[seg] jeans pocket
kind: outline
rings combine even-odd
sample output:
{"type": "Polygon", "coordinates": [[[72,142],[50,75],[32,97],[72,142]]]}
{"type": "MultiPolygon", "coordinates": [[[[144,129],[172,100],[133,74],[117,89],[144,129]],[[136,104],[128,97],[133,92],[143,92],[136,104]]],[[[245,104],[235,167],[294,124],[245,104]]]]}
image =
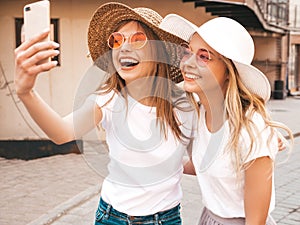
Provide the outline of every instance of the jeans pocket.
{"type": "Polygon", "coordinates": [[[101,222],[105,214],[106,213],[102,210],[98,208],[96,212],[95,219],[95,225],[97,225],[97,222],[101,222]]]}

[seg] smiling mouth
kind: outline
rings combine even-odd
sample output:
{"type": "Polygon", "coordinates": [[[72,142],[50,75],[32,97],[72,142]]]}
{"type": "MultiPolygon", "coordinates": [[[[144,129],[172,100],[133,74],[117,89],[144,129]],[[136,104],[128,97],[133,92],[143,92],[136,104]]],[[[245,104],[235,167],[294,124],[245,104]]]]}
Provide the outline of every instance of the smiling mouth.
{"type": "Polygon", "coordinates": [[[196,79],[201,79],[202,77],[202,76],[191,74],[186,73],[185,76],[187,79],[198,80],[196,79]]]}
{"type": "Polygon", "coordinates": [[[130,67],[137,66],[139,63],[140,62],[134,59],[127,58],[123,58],[119,60],[121,66],[124,67],[130,67]]]}

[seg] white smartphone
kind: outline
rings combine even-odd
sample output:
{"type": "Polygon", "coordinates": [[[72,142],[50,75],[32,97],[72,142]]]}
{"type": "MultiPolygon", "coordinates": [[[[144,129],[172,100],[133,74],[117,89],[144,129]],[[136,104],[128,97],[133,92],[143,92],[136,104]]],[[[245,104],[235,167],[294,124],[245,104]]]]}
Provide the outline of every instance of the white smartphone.
{"type": "MultiPolygon", "coordinates": [[[[23,9],[24,21],[24,25],[23,29],[25,41],[30,39],[34,36],[41,33],[46,29],[50,29],[50,4],[48,0],[43,0],[41,1],[35,2],[25,5],[23,9]]],[[[50,33],[49,35],[42,41],[46,41],[50,40],[50,33]]],[[[43,61],[43,62],[51,60],[50,59],[50,58],[47,60],[43,61]]]]}
{"type": "MultiPolygon", "coordinates": [[[[27,40],[38,34],[42,32],[46,29],[50,29],[50,4],[48,0],[42,0],[44,1],[40,1],[29,4],[24,6],[23,12],[24,16],[24,28],[25,40],[27,40]]],[[[50,36],[49,34],[48,37],[44,40],[49,40],[50,36]]]]}

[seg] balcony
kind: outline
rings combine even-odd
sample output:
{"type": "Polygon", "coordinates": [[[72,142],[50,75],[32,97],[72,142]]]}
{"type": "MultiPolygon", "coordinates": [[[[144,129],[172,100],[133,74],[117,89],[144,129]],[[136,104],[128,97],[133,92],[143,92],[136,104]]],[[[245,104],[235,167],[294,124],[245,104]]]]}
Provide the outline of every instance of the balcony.
{"type": "Polygon", "coordinates": [[[289,22],[289,0],[197,0],[199,1],[191,0],[183,0],[183,2],[195,2],[195,7],[205,7],[206,12],[211,13],[212,16],[223,16],[233,18],[239,22],[248,29],[263,31],[272,32],[283,34],[288,30],[289,22]]]}

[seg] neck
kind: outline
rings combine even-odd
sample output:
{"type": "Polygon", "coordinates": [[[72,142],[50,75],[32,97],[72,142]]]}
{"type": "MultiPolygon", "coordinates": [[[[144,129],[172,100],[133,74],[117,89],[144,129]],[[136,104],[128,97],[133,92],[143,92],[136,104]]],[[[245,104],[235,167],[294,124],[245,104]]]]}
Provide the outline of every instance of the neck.
{"type": "Polygon", "coordinates": [[[225,121],[224,97],[224,94],[221,92],[211,92],[206,91],[206,93],[202,92],[197,93],[201,103],[205,109],[206,111],[205,119],[206,121],[206,125],[209,131],[213,133],[218,131],[223,125],[225,121]]]}
{"type": "Polygon", "coordinates": [[[150,106],[154,105],[153,104],[152,87],[153,82],[151,78],[147,79],[142,79],[131,82],[130,83],[126,85],[127,90],[129,95],[136,100],[142,104],[150,106]]]}

